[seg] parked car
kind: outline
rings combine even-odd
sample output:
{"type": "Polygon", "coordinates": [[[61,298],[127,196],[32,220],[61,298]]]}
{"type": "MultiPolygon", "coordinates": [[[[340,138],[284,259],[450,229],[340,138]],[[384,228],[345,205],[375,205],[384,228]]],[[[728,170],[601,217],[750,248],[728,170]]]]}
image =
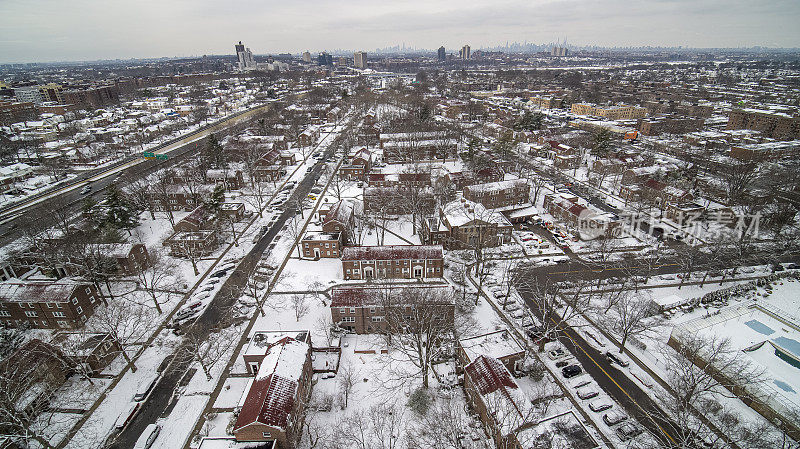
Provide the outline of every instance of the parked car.
{"type": "Polygon", "coordinates": [[[599,392],[592,386],[587,386],[577,390],[577,394],[579,398],[584,400],[593,398],[599,395],[599,392]]]}
{"type": "Polygon", "coordinates": [[[134,449],[149,449],[158,436],[160,432],[161,427],[156,424],[149,424],[145,429],[135,444],[134,449]]]}
{"type": "Polygon", "coordinates": [[[90,193],[92,190],[92,186],[90,185],[85,185],[82,190],[81,188],[80,194],[83,195],[90,193]]]}
{"type": "Polygon", "coordinates": [[[140,385],[133,398],[133,401],[140,402],[146,399],[158,381],[160,377],[158,374],[153,374],[148,378],[140,385]]]}
{"type": "Polygon", "coordinates": [[[613,410],[603,415],[603,420],[608,426],[612,426],[624,421],[628,419],[627,415],[619,411],[613,410]]]}
{"type": "Polygon", "coordinates": [[[610,409],[613,405],[608,399],[603,398],[597,399],[589,403],[589,408],[594,412],[599,412],[604,411],[610,409]]]}
{"type": "Polygon", "coordinates": [[[115,429],[123,429],[132,419],[141,407],[141,402],[132,402],[119,416],[115,423],[115,429]]]}
{"type": "Polygon", "coordinates": [[[563,348],[557,348],[548,352],[548,356],[551,360],[555,360],[563,357],[567,354],[563,348]]]}
{"type": "Polygon", "coordinates": [[[563,368],[562,369],[562,375],[566,378],[571,378],[576,376],[582,373],[582,370],[580,366],[576,365],[570,365],[563,368]]]}
{"type": "Polygon", "coordinates": [[[569,363],[569,362],[565,360],[563,360],[558,362],[557,362],[555,366],[558,368],[562,368],[570,364],[569,363]]]}
{"type": "Polygon", "coordinates": [[[218,271],[217,271],[210,275],[211,278],[219,278],[224,276],[227,274],[227,270],[223,269],[218,271]]]}
{"type": "Polygon", "coordinates": [[[631,423],[625,423],[616,429],[616,433],[622,441],[626,441],[631,439],[641,433],[641,429],[637,426],[631,423]]]}
{"type": "Polygon", "coordinates": [[[629,362],[622,357],[622,356],[611,351],[607,351],[605,355],[609,360],[610,362],[615,363],[622,367],[626,367],[629,366],[629,362]]]}

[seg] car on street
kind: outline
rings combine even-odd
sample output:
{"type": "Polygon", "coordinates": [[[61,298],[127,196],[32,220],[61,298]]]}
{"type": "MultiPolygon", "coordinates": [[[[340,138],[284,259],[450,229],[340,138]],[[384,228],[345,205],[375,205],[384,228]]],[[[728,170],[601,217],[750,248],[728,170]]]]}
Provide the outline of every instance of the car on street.
{"type": "Polygon", "coordinates": [[[566,378],[571,378],[576,376],[582,373],[582,370],[580,366],[576,365],[570,365],[563,368],[562,369],[562,375],[566,378]]]}
{"type": "Polygon", "coordinates": [[[628,419],[627,415],[617,410],[613,410],[603,415],[603,421],[609,426],[613,426],[628,419]]]}
{"type": "Polygon", "coordinates": [[[609,399],[603,398],[593,400],[589,404],[589,408],[594,412],[599,412],[607,410],[612,408],[613,404],[609,399]]]}
{"type": "Polygon", "coordinates": [[[85,195],[91,192],[92,190],[92,189],[91,185],[87,185],[83,187],[83,188],[80,192],[81,195],[85,195]]]}

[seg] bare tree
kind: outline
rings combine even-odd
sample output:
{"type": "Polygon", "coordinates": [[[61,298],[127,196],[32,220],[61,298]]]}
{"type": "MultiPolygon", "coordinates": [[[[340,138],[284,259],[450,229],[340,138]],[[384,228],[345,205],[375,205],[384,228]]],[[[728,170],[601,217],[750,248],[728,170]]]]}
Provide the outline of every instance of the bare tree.
{"type": "Polygon", "coordinates": [[[360,372],[356,366],[351,362],[349,362],[344,365],[339,367],[337,374],[337,383],[342,399],[342,408],[346,408],[349,403],[349,399],[352,393],[354,386],[358,383],[360,372]]]}
{"type": "Polygon", "coordinates": [[[634,293],[621,296],[619,300],[612,306],[611,310],[615,319],[610,326],[613,331],[620,337],[620,345],[619,352],[623,353],[628,338],[641,334],[651,328],[652,324],[645,320],[653,314],[653,306],[651,300],[640,293],[634,293]]]}
{"type": "Polygon", "coordinates": [[[144,341],[152,330],[154,319],[152,309],[145,305],[128,299],[129,293],[109,302],[108,306],[97,308],[89,324],[91,329],[108,334],[121,346],[121,354],[132,372],[136,372],[137,368],[133,360],[127,352],[126,347],[144,341]]]}
{"type": "Polygon", "coordinates": [[[231,325],[230,315],[229,317],[227,313],[210,330],[196,320],[186,331],[183,342],[189,356],[198,363],[209,382],[212,378],[211,369],[218,363],[225,358],[224,356],[237,344],[237,340],[232,333],[237,331],[231,325]]]}
{"type": "MultiPolygon", "coordinates": [[[[137,286],[149,294],[155,307],[159,314],[162,313],[160,297],[168,286],[179,285],[182,280],[176,262],[164,254],[158,248],[152,248],[148,253],[146,261],[136,272],[137,286]]],[[[197,271],[195,267],[196,275],[197,271]]]]}
{"type": "Polygon", "coordinates": [[[454,324],[454,299],[451,291],[437,290],[432,291],[426,288],[390,288],[380,290],[378,302],[384,312],[385,327],[384,338],[387,343],[401,359],[410,362],[422,380],[424,389],[429,387],[429,375],[432,364],[446,353],[447,343],[453,338],[454,324]]]}
{"type": "Polygon", "coordinates": [[[292,309],[294,312],[297,322],[309,312],[310,308],[307,299],[307,295],[304,293],[298,293],[290,295],[290,301],[292,309]]]}

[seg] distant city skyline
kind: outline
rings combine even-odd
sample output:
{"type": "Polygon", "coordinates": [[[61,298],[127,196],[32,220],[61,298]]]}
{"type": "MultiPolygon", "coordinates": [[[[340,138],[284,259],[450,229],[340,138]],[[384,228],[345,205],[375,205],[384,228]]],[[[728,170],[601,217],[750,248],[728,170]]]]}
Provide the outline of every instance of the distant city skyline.
{"type": "Polygon", "coordinates": [[[800,48],[800,2],[793,0],[770,0],[759,2],[740,0],[641,0],[634,3],[618,0],[463,1],[443,0],[388,2],[310,0],[300,3],[269,4],[258,2],[225,3],[207,0],[159,2],[146,0],[109,5],[98,0],[4,0],[0,9],[0,63],[201,56],[205,54],[232,54],[233,45],[241,39],[256,54],[298,53],[340,49],[371,51],[404,43],[408,46],[434,51],[443,44],[450,52],[468,44],[473,50],[504,45],[506,41],[544,44],[567,39],[569,44],[609,47],[635,47],[644,46],[710,48],[765,47],[800,48]]]}

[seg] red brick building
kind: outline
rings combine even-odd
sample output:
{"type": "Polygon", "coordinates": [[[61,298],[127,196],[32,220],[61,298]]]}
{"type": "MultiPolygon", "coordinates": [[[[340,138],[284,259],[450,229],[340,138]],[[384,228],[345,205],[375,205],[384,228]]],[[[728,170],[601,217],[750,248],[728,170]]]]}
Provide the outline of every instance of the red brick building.
{"type": "Polygon", "coordinates": [[[368,246],[346,247],[342,253],[342,262],[344,279],[410,279],[441,278],[443,274],[443,247],[438,245],[428,246],[398,246],[368,246]]]}
{"type": "Polygon", "coordinates": [[[311,391],[311,379],[313,373],[310,344],[288,337],[284,338],[268,347],[240,410],[233,428],[233,433],[237,442],[271,442],[278,448],[295,448],[294,444],[302,429],[305,405],[308,401],[311,391]]]}
{"type": "Polygon", "coordinates": [[[94,313],[95,309],[105,302],[98,290],[92,283],[67,278],[63,278],[57,281],[33,281],[29,280],[9,281],[0,284],[0,323],[10,326],[17,326],[27,323],[35,328],[79,328],[94,313]]]}
{"type": "Polygon", "coordinates": [[[330,258],[337,258],[341,256],[342,246],[341,233],[310,233],[305,235],[301,242],[304,257],[309,259],[330,258]]]}
{"type": "Polygon", "coordinates": [[[471,185],[464,188],[463,194],[464,198],[474,202],[481,203],[484,207],[492,209],[515,205],[525,204],[530,202],[530,186],[526,180],[520,179],[515,180],[500,181],[482,184],[471,185]]]}
{"type": "MultiPolygon", "coordinates": [[[[401,289],[423,289],[428,297],[442,300],[430,306],[440,308],[440,314],[452,323],[454,314],[453,292],[451,287],[426,285],[422,286],[413,285],[411,286],[395,287],[390,290],[378,287],[334,287],[331,292],[331,310],[332,322],[346,330],[353,331],[358,334],[371,333],[380,333],[386,329],[385,316],[386,312],[385,307],[388,302],[385,295],[394,294],[402,296],[401,289]]],[[[392,301],[396,306],[410,310],[408,305],[392,301]]]]}

